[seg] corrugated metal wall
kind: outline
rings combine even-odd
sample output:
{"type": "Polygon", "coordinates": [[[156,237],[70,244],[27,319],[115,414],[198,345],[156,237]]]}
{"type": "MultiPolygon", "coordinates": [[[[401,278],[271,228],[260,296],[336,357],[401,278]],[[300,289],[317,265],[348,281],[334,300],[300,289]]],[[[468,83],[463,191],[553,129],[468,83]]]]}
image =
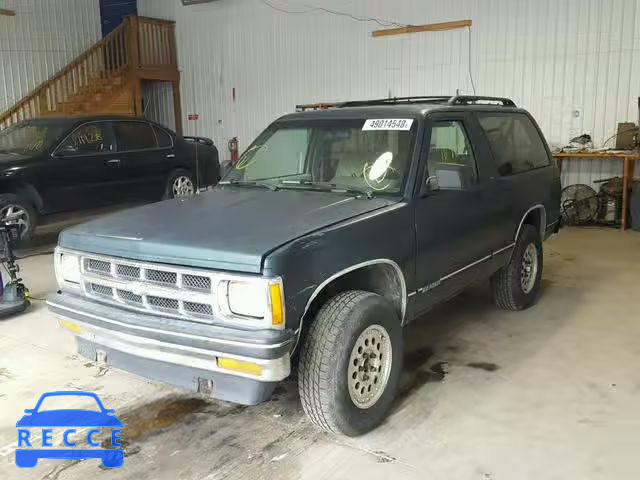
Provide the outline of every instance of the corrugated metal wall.
{"type": "Polygon", "coordinates": [[[144,115],[148,119],[156,121],[172,129],[175,129],[175,117],[173,99],[173,88],[171,82],[163,82],[149,81],[143,83],[142,87],[144,115]]]}
{"type": "Polygon", "coordinates": [[[33,88],[53,75],[84,50],[100,39],[101,35],[99,0],[0,0],[0,7],[13,10],[17,13],[14,17],[0,16],[0,111],[4,111],[30,92],[33,88]]]}
{"type": "MultiPolygon", "coordinates": [[[[314,4],[356,15],[386,19],[405,24],[421,24],[469,18],[473,20],[470,58],[468,30],[372,38],[370,33],[380,25],[316,11],[304,14],[282,13],[257,0],[226,0],[183,8],[177,0],[139,0],[140,14],[177,20],[179,62],[183,73],[182,94],[184,114],[194,111],[201,114],[200,132],[210,136],[222,147],[228,138],[238,135],[242,148],[276,116],[292,111],[296,103],[407,95],[465,93],[473,92],[469,74],[469,59],[477,94],[508,96],[533,113],[551,144],[566,144],[570,137],[586,132],[593,136],[596,146],[615,133],[617,122],[638,120],[637,98],[640,94],[640,2],[636,0],[452,0],[446,2],[431,0],[322,0],[314,4]],[[236,101],[231,98],[235,87],[236,101]]],[[[622,172],[617,162],[585,161],[566,164],[564,183],[584,182],[622,172]]],[[[272,6],[291,11],[309,11],[311,1],[267,0],[272,6]]],[[[187,124],[184,131],[191,132],[194,126],[187,124]]]]}

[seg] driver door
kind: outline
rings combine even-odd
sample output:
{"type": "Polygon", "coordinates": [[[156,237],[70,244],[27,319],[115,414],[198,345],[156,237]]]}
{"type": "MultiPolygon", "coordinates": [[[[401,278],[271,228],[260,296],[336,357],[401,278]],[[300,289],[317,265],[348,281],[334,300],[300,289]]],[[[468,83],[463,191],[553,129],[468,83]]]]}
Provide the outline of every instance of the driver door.
{"type": "Polygon", "coordinates": [[[469,127],[469,120],[465,113],[432,114],[426,125],[427,130],[423,150],[419,190],[415,206],[416,241],[417,247],[416,263],[417,311],[423,311],[456,293],[467,285],[488,272],[491,267],[491,209],[487,207],[486,182],[478,168],[478,153],[473,147],[473,134],[477,133],[469,127]]]}
{"type": "Polygon", "coordinates": [[[79,126],[65,138],[55,150],[49,163],[43,183],[42,195],[47,213],[81,210],[106,206],[117,203],[119,196],[115,183],[120,162],[116,151],[113,135],[109,122],[89,122],[79,126]]]}

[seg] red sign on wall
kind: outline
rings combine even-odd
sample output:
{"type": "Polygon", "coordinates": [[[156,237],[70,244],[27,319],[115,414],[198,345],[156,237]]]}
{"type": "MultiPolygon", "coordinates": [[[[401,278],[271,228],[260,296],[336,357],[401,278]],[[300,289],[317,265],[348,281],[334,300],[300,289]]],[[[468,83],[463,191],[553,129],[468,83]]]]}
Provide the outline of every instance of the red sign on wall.
{"type": "Polygon", "coordinates": [[[197,121],[199,118],[199,114],[188,114],[187,117],[188,120],[191,121],[197,121]]]}

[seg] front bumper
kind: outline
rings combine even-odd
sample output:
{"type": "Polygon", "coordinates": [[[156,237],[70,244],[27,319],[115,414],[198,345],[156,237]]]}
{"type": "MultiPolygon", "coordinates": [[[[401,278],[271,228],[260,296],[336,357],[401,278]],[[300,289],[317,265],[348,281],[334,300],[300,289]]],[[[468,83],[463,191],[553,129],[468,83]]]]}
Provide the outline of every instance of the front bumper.
{"type": "Polygon", "coordinates": [[[47,302],[50,310],[59,317],[73,323],[79,353],[93,360],[104,360],[108,365],[152,379],[158,380],[192,390],[207,393],[216,398],[246,404],[256,404],[268,398],[277,382],[287,377],[290,372],[290,353],[295,341],[295,333],[289,330],[243,330],[226,326],[198,324],[182,320],[136,312],[104,304],[68,293],[57,293],[49,296],[47,302]],[[260,365],[259,374],[227,370],[218,365],[218,358],[233,359],[260,365]]]}

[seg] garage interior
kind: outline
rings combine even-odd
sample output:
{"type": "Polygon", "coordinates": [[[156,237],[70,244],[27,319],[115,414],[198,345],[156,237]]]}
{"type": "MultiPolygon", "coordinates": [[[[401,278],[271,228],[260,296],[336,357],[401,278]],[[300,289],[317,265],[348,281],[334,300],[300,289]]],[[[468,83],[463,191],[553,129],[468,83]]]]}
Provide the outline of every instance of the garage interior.
{"type": "Polygon", "coordinates": [[[301,105],[445,93],[507,97],[536,117],[562,174],[564,229],[544,243],[544,265],[539,302],[523,312],[503,312],[492,303],[488,282],[478,284],[412,323],[404,331],[406,351],[398,395],[387,419],[371,433],[352,438],[324,433],[306,419],[298,396],[296,372],[277,387],[270,401],[251,407],[213,400],[90,361],[78,355],[72,337],[59,326],[44,300],[57,289],[52,253],[61,230],[103,214],[102,210],[56,216],[16,250],[21,278],[30,290],[31,304],[26,312],[0,321],[0,477],[7,479],[157,478],[162,479],[308,478],[561,479],[636,479],[640,462],[634,448],[640,438],[638,363],[640,359],[640,303],[637,299],[640,276],[640,185],[634,178],[634,165],[640,158],[638,125],[640,121],[640,0],[535,2],[531,0],[437,1],[163,0],[0,0],[0,130],[29,119],[58,116],[115,114],[143,117],[184,135],[213,139],[223,166],[231,163],[271,121],[301,105]],[[15,467],[16,422],[44,391],[95,391],[123,422],[124,467],[112,471],[91,460],[42,460],[33,470],[15,467]]]}

